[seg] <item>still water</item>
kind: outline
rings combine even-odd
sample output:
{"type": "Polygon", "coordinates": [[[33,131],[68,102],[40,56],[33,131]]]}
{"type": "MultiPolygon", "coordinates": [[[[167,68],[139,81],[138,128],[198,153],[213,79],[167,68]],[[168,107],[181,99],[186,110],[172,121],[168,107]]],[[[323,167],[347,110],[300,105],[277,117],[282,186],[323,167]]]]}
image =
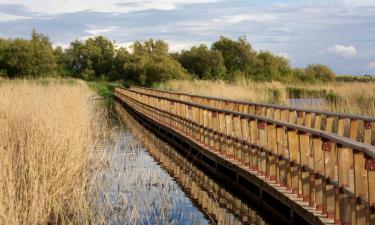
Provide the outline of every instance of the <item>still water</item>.
{"type": "Polygon", "coordinates": [[[120,132],[115,140],[110,156],[107,177],[110,193],[108,197],[111,201],[111,207],[116,209],[110,216],[110,224],[181,224],[185,225],[196,224],[268,224],[264,216],[262,216],[247,203],[243,202],[232,193],[198,168],[172,147],[143,127],[130,115],[118,105],[116,105],[116,112],[123,124],[120,132]]]}

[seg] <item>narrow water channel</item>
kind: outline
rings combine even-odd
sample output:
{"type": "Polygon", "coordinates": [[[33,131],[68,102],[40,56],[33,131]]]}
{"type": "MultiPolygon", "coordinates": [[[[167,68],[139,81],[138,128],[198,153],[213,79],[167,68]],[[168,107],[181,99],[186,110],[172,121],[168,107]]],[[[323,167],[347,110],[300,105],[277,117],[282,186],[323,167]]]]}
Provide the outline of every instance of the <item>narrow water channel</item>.
{"type": "Polygon", "coordinates": [[[110,157],[109,164],[111,168],[108,172],[111,204],[115,211],[110,217],[110,224],[223,224],[227,225],[236,224],[270,224],[265,217],[260,215],[251,205],[242,201],[231,192],[205,173],[182,155],[178,151],[146,129],[139,123],[119,105],[115,105],[116,113],[122,122],[122,129],[116,140],[110,157]]]}

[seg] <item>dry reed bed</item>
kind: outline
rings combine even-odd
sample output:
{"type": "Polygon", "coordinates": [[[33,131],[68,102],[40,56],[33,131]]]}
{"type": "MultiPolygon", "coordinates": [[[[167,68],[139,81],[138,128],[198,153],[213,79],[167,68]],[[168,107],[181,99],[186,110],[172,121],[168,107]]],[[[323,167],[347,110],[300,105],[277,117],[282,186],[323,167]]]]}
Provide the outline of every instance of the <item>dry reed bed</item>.
{"type": "Polygon", "coordinates": [[[299,97],[306,98],[321,98],[324,100],[318,105],[315,104],[312,106],[307,103],[299,106],[307,108],[315,108],[328,111],[350,113],[364,115],[375,116],[375,82],[362,83],[356,82],[340,82],[312,84],[285,84],[278,82],[255,82],[247,80],[239,80],[235,82],[229,83],[222,81],[183,80],[185,81],[169,81],[158,85],[157,87],[166,90],[170,90],[202,95],[213,96],[254,102],[269,103],[274,103],[284,105],[290,105],[288,98],[294,97],[289,89],[296,89],[302,92],[299,97]]]}
{"type": "Polygon", "coordinates": [[[100,168],[102,161],[99,156],[93,157],[93,149],[96,144],[103,141],[107,130],[107,113],[94,99],[97,95],[81,81],[77,81],[73,84],[68,84],[60,81],[44,84],[36,81],[16,80],[12,81],[2,80],[0,86],[0,224],[86,224],[93,220],[92,212],[90,206],[90,195],[95,192],[96,180],[91,179],[100,168]]]}

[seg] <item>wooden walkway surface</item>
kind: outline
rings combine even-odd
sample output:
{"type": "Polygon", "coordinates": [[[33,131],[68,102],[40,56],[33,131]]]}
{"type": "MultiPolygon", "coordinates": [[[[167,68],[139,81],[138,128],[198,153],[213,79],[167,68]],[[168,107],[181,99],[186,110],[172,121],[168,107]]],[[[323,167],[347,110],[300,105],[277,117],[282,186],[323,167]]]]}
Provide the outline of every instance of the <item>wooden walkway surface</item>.
{"type": "MultiPolygon", "coordinates": [[[[173,98],[164,96],[163,92],[146,93],[145,91],[116,88],[115,93],[116,99],[133,112],[149,122],[150,126],[169,134],[180,144],[201,153],[203,159],[219,173],[225,174],[229,177],[233,176],[239,187],[239,191],[245,192],[249,189],[258,190],[261,199],[271,198],[290,209],[290,223],[295,223],[300,218],[312,224],[375,224],[374,206],[375,202],[375,148],[371,145],[347,138],[342,135],[304,126],[309,119],[295,124],[269,117],[252,114],[240,107],[233,111],[200,104],[190,101],[181,100],[181,97],[173,98]]],[[[349,125],[350,135],[355,136],[359,126],[349,125]]],[[[369,131],[365,129],[363,139],[365,143],[368,138],[369,131]]],[[[366,118],[365,126],[371,118],[366,118]]]]}

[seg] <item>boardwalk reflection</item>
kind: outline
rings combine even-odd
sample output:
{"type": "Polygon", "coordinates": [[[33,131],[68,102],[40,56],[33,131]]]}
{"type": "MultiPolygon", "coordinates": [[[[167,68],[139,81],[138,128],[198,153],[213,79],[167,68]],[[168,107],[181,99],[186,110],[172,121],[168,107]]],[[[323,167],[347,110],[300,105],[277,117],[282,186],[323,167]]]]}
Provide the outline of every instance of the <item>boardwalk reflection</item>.
{"type": "Polygon", "coordinates": [[[185,192],[194,202],[199,207],[201,211],[205,213],[210,220],[212,224],[234,225],[247,224],[261,225],[268,224],[255,210],[235,196],[224,187],[207,175],[200,169],[194,165],[171,146],[167,144],[141,125],[131,116],[116,104],[116,111],[123,121],[134,134],[136,139],[142,143],[144,147],[153,157],[178,183],[185,192]]]}

